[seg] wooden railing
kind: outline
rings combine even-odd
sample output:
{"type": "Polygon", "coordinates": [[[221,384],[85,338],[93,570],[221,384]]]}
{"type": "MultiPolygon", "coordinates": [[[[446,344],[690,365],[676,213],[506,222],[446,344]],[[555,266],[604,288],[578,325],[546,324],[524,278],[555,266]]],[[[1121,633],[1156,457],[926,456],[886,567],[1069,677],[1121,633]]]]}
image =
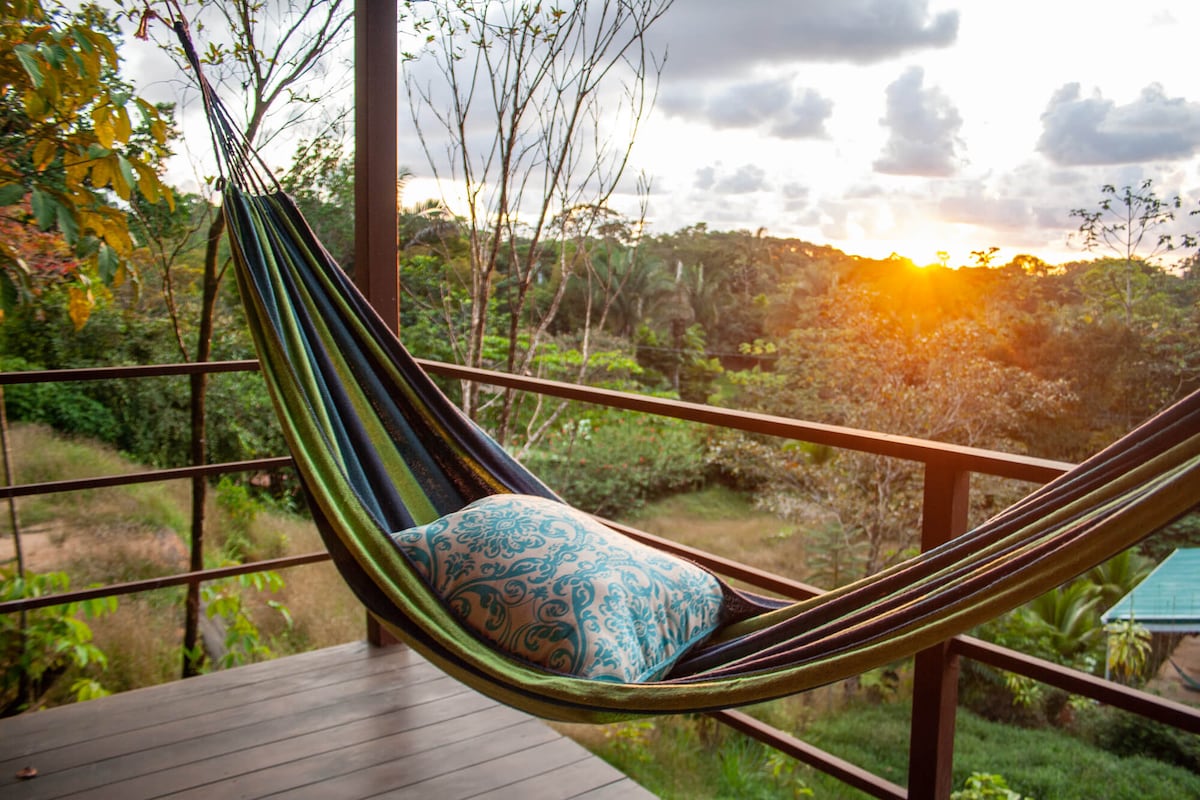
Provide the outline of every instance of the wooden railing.
{"type": "MultiPolygon", "coordinates": [[[[320,552],[225,567],[199,570],[73,591],[59,595],[37,597],[0,603],[0,613],[9,613],[110,596],[119,596],[176,586],[198,587],[201,583],[250,573],[281,569],[329,560],[328,552],[320,552]]],[[[56,481],[0,486],[0,500],[173,480],[215,476],[240,472],[277,469],[291,465],[291,457],[276,457],[245,461],[210,464],[56,481]]],[[[216,373],[258,371],[257,360],[32,371],[0,373],[0,387],[22,384],[131,379],[216,373]]]]}
{"type": "MultiPolygon", "coordinates": [[[[1200,710],[1157,697],[969,637],[957,637],[917,654],[914,664],[914,689],[907,788],[891,782],[736,710],[713,712],[713,718],[878,798],[945,799],[950,795],[959,658],[970,658],[1200,735],[1200,710]]],[[[980,473],[1042,484],[1070,468],[1065,463],[734,410],[422,361],[425,370],[452,379],[469,380],[551,396],[918,462],[925,466],[921,547],[932,547],[965,532],[971,473],[980,473]]],[[[263,570],[276,570],[329,559],[328,553],[319,552],[216,569],[207,569],[36,598],[0,603],[0,614],[106,596],[121,595],[178,585],[189,585],[263,570]]],[[[291,461],[286,457],[70,480],[0,487],[0,499],[278,467],[291,461]]],[[[690,558],[726,576],[761,590],[797,599],[812,597],[820,591],[806,584],[610,522],[633,537],[690,558]]],[[[258,369],[254,361],[38,372],[0,373],[0,386],[36,382],[128,378],[258,369]]]]}

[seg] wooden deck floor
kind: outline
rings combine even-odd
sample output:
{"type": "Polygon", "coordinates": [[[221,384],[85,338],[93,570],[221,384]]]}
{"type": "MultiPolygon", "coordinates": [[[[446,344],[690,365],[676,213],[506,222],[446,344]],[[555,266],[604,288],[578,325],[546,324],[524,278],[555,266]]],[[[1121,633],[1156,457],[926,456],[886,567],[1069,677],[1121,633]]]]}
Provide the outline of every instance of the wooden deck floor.
{"type": "Polygon", "coordinates": [[[10,800],[45,798],[252,798],[272,796],[324,798],[512,798],[518,800],[649,798],[653,796],[610,766],[538,720],[496,703],[452,680],[405,647],[373,648],[360,642],[0,721],[0,797],[10,800]],[[39,776],[23,781],[15,776],[24,767],[35,767],[39,776]]]}

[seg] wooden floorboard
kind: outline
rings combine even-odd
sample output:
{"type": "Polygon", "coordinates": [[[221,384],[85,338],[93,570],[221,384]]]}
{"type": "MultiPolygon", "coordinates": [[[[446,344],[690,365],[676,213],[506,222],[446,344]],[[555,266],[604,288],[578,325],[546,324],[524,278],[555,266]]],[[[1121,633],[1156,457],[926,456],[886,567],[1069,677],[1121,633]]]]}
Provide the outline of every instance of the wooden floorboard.
{"type": "Polygon", "coordinates": [[[447,677],[405,647],[377,648],[357,643],[217,673],[0,721],[0,796],[8,800],[182,798],[471,798],[554,800],[561,798],[648,798],[650,794],[610,766],[539,721],[492,701],[447,677]],[[21,781],[15,774],[27,765],[38,769],[37,778],[21,781]]]}

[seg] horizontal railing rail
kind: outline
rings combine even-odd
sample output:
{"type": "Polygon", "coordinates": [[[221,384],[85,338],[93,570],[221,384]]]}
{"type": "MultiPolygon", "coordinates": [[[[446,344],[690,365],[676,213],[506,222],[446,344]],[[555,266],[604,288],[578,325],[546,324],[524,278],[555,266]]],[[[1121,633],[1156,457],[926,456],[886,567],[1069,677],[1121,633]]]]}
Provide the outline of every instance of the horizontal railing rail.
{"type": "Polygon", "coordinates": [[[208,477],[239,472],[274,470],[294,466],[292,457],[274,457],[234,462],[225,462],[200,466],[171,468],[75,479],[68,479],[35,483],[0,486],[0,499],[22,497],[156,482],[160,482],[197,477],[208,477]]]}
{"type": "MultiPolygon", "coordinates": [[[[926,466],[926,514],[940,515],[936,523],[952,535],[953,518],[965,509],[966,475],[977,473],[1037,483],[1049,481],[1071,468],[1068,463],[780,417],[421,360],[420,365],[432,374],[582,402],[918,462],[926,466]],[[936,503],[954,508],[950,513],[930,508],[936,503]]],[[[963,636],[951,640],[936,662],[946,675],[957,675],[956,658],[965,657],[1195,733],[1200,733],[1200,710],[969,637],[963,636]]],[[[892,800],[909,797],[945,796],[944,786],[927,789],[914,783],[922,770],[932,768],[936,774],[948,774],[953,738],[944,727],[954,709],[934,710],[932,729],[919,731],[915,708],[912,738],[932,736],[942,743],[932,749],[933,765],[910,764],[909,787],[896,785],[739,711],[713,712],[713,718],[827,773],[872,796],[892,800]]],[[[0,603],[0,613],[9,613],[109,596],[117,596],[327,561],[329,553],[319,552],[152,578],[0,603]]],[[[0,487],[0,499],[13,498],[251,470],[282,469],[293,464],[289,456],[0,487]]],[[[140,378],[258,370],[257,361],[237,361],[0,373],[0,385],[140,378]]],[[[606,524],[666,551],[682,555],[756,590],[804,600],[821,593],[818,588],[607,520],[606,524]]]]}
{"type": "Polygon", "coordinates": [[[235,360],[231,361],[221,361],[99,367],[0,372],[0,386],[41,383],[71,382],[178,376],[185,375],[259,371],[258,360],[235,360]]]}
{"type": "Polygon", "coordinates": [[[894,457],[920,463],[1044,484],[1070,469],[1073,465],[1063,462],[863,430],[638,394],[497,372],[419,359],[421,366],[432,374],[612,407],[833,447],[894,457]]]}
{"type": "Polygon", "coordinates": [[[51,595],[0,602],[0,613],[11,613],[114,596],[120,596],[203,582],[214,581],[259,572],[272,571],[332,560],[327,550],[307,554],[254,561],[245,563],[113,584],[92,587],[51,595]]]}

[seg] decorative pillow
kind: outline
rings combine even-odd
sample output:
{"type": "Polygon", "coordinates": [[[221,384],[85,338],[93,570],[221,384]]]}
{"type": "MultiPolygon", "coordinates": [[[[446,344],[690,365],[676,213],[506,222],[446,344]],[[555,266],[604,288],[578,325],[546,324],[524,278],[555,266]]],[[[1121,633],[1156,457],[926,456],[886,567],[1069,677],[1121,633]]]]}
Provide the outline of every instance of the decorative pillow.
{"type": "Polygon", "coordinates": [[[506,651],[548,669],[598,680],[637,682],[660,678],[691,646],[709,636],[721,622],[722,588],[713,576],[696,565],[638,543],[561,502],[533,496],[506,494],[486,497],[429,524],[392,534],[395,542],[445,602],[478,633],[506,651]]]}

